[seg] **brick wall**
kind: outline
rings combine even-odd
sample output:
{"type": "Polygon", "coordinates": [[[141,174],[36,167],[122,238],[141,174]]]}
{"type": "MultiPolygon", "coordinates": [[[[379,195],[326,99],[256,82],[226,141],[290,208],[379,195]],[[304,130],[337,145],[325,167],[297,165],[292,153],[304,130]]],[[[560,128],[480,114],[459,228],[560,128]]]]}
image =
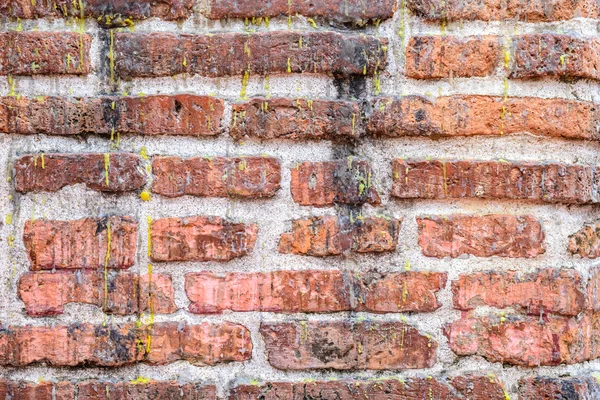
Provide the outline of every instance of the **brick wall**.
{"type": "Polygon", "coordinates": [[[0,4],[0,296],[0,399],[460,399],[600,399],[600,253],[600,108],[599,3],[595,0],[478,1],[454,0],[275,0],[264,2],[245,0],[3,0],[0,4]]]}

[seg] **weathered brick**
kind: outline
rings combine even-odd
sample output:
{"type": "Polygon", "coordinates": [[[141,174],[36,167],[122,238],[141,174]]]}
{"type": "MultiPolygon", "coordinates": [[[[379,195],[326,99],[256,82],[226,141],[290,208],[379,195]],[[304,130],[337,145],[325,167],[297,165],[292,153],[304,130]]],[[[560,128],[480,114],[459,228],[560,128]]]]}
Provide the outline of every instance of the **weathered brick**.
{"type": "Polygon", "coordinates": [[[375,99],[372,104],[373,111],[369,117],[366,129],[368,134],[376,136],[398,137],[407,136],[420,136],[441,137],[527,133],[539,136],[560,137],[571,139],[600,140],[600,110],[595,103],[554,98],[549,99],[526,97],[511,97],[507,98],[478,95],[456,95],[439,97],[433,100],[418,96],[395,98],[384,97],[375,99]]]}
{"type": "Polygon", "coordinates": [[[448,337],[450,348],[459,356],[477,355],[485,358],[489,361],[522,366],[533,367],[564,364],[573,364],[598,358],[600,354],[597,344],[600,339],[600,314],[588,312],[580,314],[577,318],[550,315],[534,316],[503,315],[477,316],[465,314],[458,320],[444,327],[444,334],[448,337]]]}
{"type": "Polygon", "coordinates": [[[166,218],[157,220],[152,223],[151,234],[151,259],[158,262],[165,261],[226,261],[246,255],[253,250],[256,240],[258,228],[256,224],[231,223],[219,217],[205,216],[183,218],[166,218]]]}
{"type": "Polygon", "coordinates": [[[463,0],[447,0],[443,1],[431,0],[406,0],[407,7],[420,17],[430,21],[461,21],[466,20],[503,21],[512,19],[530,22],[547,22],[572,19],[580,17],[597,19],[599,15],[598,4],[596,0],[542,0],[510,1],[504,2],[496,0],[485,0],[474,2],[463,0]]]}
{"type": "Polygon", "coordinates": [[[270,382],[260,385],[239,385],[233,388],[229,395],[229,400],[246,400],[263,399],[267,400],[284,399],[294,400],[315,399],[337,399],[352,400],[375,399],[425,399],[448,400],[506,400],[502,383],[494,377],[466,375],[452,378],[443,377],[439,378],[429,377],[425,378],[389,379],[379,379],[368,381],[345,380],[306,382],[270,382]]]}
{"type": "Polygon", "coordinates": [[[522,310],[529,314],[536,315],[551,313],[569,316],[574,316],[580,313],[584,308],[586,299],[579,273],[570,269],[560,269],[548,268],[525,274],[515,271],[501,272],[482,272],[461,275],[458,279],[452,283],[453,303],[455,308],[462,310],[471,310],[479,306],[487,305],[498,308],[514,307],[522,310]]]}
{"type": "Polygon", "coordinates": [[[116,73],[123,78],[151,77],[170,76],[184,73],[211,77],[276,74],[281,73],[317,73],[346,76],[353,75],[371,75],[385,67],[386,61],[385,40],[366,36],[347,35],[331,32],[309,32],[276,31],[265,33],[222,33],[211,35],[199,35],[164,33],[115,33],[115,41],[116,73]]]}
{"type": "Polygon", "coordinates": [[[522,162],[492,161],[448,161],[436,160],[416,161],[397,159],[394,163],[394,179],[392,194],[397,197],[405,199],[426,199],[465,198],[527,200],[548,203],[580,204],[592,204],[599,202],[598,189],[600,182],[600,171],[598,167],[588,165],[522,162]]]}
{"type": "Polygon", "coordinates": [[[15,174],[16,190],[22,193],[43,191],[54,192],[59,190],[66,186],[78,184],[85,184],[89,189],[106,192],[123,192],[141,189],[146,184],[146,176],[141,164],[141,157],[128,153],[113,153],[97,154],[93,153],[79,154],[43,154],[37,155],[20,157],[15,163],[15,174]]]}
{"type": "Polygon", "coordinates": [[[170,275],[156,274],[140,276],[132,273],[117,274],[113,272],[102,273],[89,271],[72,273],[67,271],[61,271],[56,273],[27,273],[21,276],[19,283],[19,297],[24,303],[28,315],[37,316],[46,316],[62,314],[66,303],[86,303],[101,307],[104,313],[126,315],[149,310],[157,314],[169,314],[175,312],[177,308],[174,302],[174,294],[170,275]]]}
{"type": "Polygon", "coordinates": [[[125,134],[207,136],[218,135],[224,108],[223,101],[209,96],[179,95],[170,96],[156,95],[141,97],[94,97],[86,98],[64,97],[40,97],[36,98],[20,97],[0,97],[0,132],[23,134],[71,135],[97,134],[106,135],[125,134]]]}
{"type": "Polygon", "coordinates": [[[406,52],[406,76],[416,79],[436,79],[454,77],[482,77],[490,75],[497,66],[501,50],[501,46],[498,37],[492,36],[483,36],[460,38],[448,36],[420,36],[410,38],[406,52]]]}
{"type": "Polygon", "coordinates": [[[87,75],[90,71],[90,60],[89,55],[91,40],[90,35],[71,32],[51,32],[33,31],[25,32],[0,32],[0,44],[4,50],[0,57],[0,75],[21,75],[25,76],[42,75],[87,75]]]}
{"type": "Polygon", "coordinates": [[[475,216],[455,214],[447,216],[439,216],[417,217],[419,244],[425,256],[441,258],[446,257],[457,257],[467,254],[479,257],[489,257],[494,256],[516,258],[533,258],[545,252],[544,245],[545,236],[541,225],[534,216],[495,215],[475,216]]]}
{"type": "Polygon", "coordinates": [[[260,329],[264,339],[269,363],[275,368],[287,370],[317,369],[354,370],[363,369],[381,370],[390,369],[407,369],[431,367],[435,363],[437,343],[411,326],[400,322],[308,322],[262,323],[260,329]]]}
{"type": "Polygon", "coordinates": [[[528,34],[519,36],[513,39],[513,54],[514,60],[510,77],[520,79],[529,79],[555,76],[562,78],[582,78],[596,80],[600,79],[600,70],[598,66],[600,59],[600,41],[594,37],[585,38],[567,35],[547,34],[528,34]]]}
{"type": "Polygon", "coordinates": [[[216,387],[213,385],[207,385],[200,383],[179,383],[175,381],[125,382],[121,382],[115,383],[106,381],[89,380],[77,383],[78,399],[83,400],[110,400],[163,399],[216,400],[216,387]]]}
{"type": "Polygon", "coordinates": [[[233,104],[233,115],[230,130],[231,136],[238,140],[245,138],[274,139],[278,138],[298,140],[310,139],[315,140],[331,140],[356,139],[363,135],[364,127],[358,102],[341,100],[314,100],[279,98],[268,99],[256,98],[246,102],[233,104]]]}
{"type": "Polygon", "coordinates": [[[534,377],[524,378],[519,381],[519,395],[521,400],[547,400],[570,399],[595,399],[600,398],[600,385],[597,378],[593,376],[574,376],[570,377],[562,377],[558,378],[550,377],[534,377]]]}
{"type": "Polygon", "coordinates": [[[217,363],[235,361],[243,361],[251,358],[252,344],[249,331],[243,326],[225,322],[221,324],[204,323],[195,325],[172,323],[157,323],[150,327],[146,326],[137,327],[133,324],[126,324],[119,326],[100,326],[88,324],[78,324],[54,326],[8,326],[0,330],[0,365],[5,366],[23,367],[32,364],[45,363],[51,366],[89,366],[116,367],[142,362],[153,364],[163,364],[179,360],[184,360],[201,365],[213,365],[217,363]]]}
{"type": "Polygon", "coordinates": [[[171,20],[187,18],[191,13],[194,0],[137,0],[133,1],[113,0],[86,0],[81,2],[69,0],[5,0],[0,6],[0,16],[25,19],[32,19],[48,17],[89,17],[96,18],[101,25],[115,27],[132,25],[131,19],[145,19],[151,17],[157,17],[162,19],[171,20]]]}
{"type": "Polygon", "coordinates": [[[79,382],[65,381],[54,382],[50,381],[37,382],[0,380],[0,398],[20,400],[30,399],[41,400],[73,400],[77,399],[84,400],[134,400],[143,398],[162,399],[175,399],[212,400],[216,399],[216,387],[212,385],[207,385],[200,383],[180,383],[173,381],[114,382],[95,380],[88,380],[79,382]]]}
{"type": "Polygon", "coordinates": [[[397,245],[400,228],[401,220],[381,217],[358,218],[352,221],[347,217],[327,216],[292,221],[292,231],[281,235],[279,246],[279,252],[323,257],[324,256],[340,255],[351,251],[361,253],[394,251],[397,245]]]}
{"type": "Polygon", "coordinates": [[[90,218],[68,221],[46,220],[25,221],[23,238],[29,257],[32,270],[77,269],[91,269],[110,268],[125,269],[131,267],[135,262],[137,234],[137,222],[130,217],[90,218]],[[110,231],[110,245],[108,240],[110,231]],[[108,249],[110,253],[107,258],[108,249]]]}
{"type": "Polygon", "coordinates": [[[176,157],[156,157],[152,163],[152,169],[154,176],[153,192],[168,197],[177,197],[185,195],[208,197],[234,197],[251,198],[270,197],[274,196],[280,186],[281,174],[281,165],[277,158],[263,156],[254,156],[250,157],[217,157],[213,158],[203,157],[187,159],[176,157]]]}
{"type": "Polygon", "coordinates": [[[391,18],[396,8],[396,2],[392,0],[379,0],[368,2],[363,2],[356,0],[345,1],[341,0],[332,0],[316,2],[305,0],[292,1],[278,0],[258,4],[251,0],[211,0],[207,16],[212,19],[270,17],[302,15],[308,17],[321,17],[334,22],[344,24],[354,23],[360,25],[369,20],[383,20],[391,18]]]}
{"type": "Polygon", "coordinates": [[[291,169],[291,194],[296,203],[306,206],[326,207],[336,204],[344,204],[357,205],[368,203],[375,205],[380,203],[380,199],[372,178],[372,170],[367,161],[350,158],[346,160],[342,160],[326,162],[304,162],[291,169]]]}
{"type": "Polygon", "coordinates": [[[382,274],[373,273],[353,275],[334,271],[277,271],[265,273],[230,273],[221,278],[209,272],[191,273],[186,274],[186,292],[191,302],[190,312],[199,314],[212,313],[219,313],[226,310],[238,311],[297,312],[327,312],[350,311],[393,312],[424,312],[433,311],[441,306],[436,297],[436,292],[445,286],[446,274],[413,272],[382,274]]]}
{"type": "Polygon", "coordinates": [[[590,224],[586,224],[577,232],[569,236],[568,250],[574,255],[578,255],[584,258],[594,259],[600,257],[600,221],[590,224]]]}
{"type": "Polygon", "coordinates": [[[589,272],[586,290],[586,298],[585,309],[590,310],[596,312],[600,311],[600,267],[597,266],[589,268],[589,272]]]}

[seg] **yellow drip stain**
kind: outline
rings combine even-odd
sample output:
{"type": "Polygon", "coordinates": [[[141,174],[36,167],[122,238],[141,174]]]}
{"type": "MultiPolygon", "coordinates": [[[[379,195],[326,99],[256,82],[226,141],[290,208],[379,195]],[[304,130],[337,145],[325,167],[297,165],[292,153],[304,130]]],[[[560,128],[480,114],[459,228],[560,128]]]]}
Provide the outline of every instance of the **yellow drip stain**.
{"type": "MultiPolygon", "coordinates": [[[[107,247],[104,265],[104,305],[103,309],[106,313],[107,308],[108,300],[108,267],[109,265],[112,247],[112,237],[111,224],[109,219],[107,222],[107,247]]],[[[103,326],[106,326],[106,314],[105,312],[104,317],[103,326]]]]}
{"type": "Polygon", "coordinates": [[[108,188],[109,184],[109,177],[110,159],[110,155],[109,153],[105,153],[104,155],[104,159],[105,179],[106,185],[108,188]]]}

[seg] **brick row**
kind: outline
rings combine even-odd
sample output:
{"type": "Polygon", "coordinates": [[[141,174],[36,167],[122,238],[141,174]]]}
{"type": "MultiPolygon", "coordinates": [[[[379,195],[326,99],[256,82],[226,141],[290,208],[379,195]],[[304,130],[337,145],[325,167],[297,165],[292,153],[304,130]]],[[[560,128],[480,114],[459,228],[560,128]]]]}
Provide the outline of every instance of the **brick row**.
{"type": "Polygon", "coordinates": [[[192,313],[204,314],[209,313],[218,313],[228,310],[234,311],[295,312],[311,313],[318,312],[362,311],[379,313],[390,312],[427,312],[437,310],[440,306],[435,294],[446,285],[446,273],[432,273],[410,272],[382,274],[372,273],[344,273],[334,270],[329,271],[278,271],[262,273],[229,273],[224,276],[218,276],[210,272],[190,273],[186,274],[186,293],[191,302],[189,309],[192,313]]]}
{"type": "MultiPolygon", "coordinates": [[[[332,140],[350,140],[365,137],[389,137],[416,136],[445,137],[526,133],[542,136],[589,140],[600,140],[600,110],[594,102],[526,97],[500,97],[477,95],[442,96],[432,100],[421,96],[389,97],[377,97],[366,108],[357,101],[319,99],[313,100],[285,98],[254,98],[248,101],[233,103],[233,116],[228,122],[230,135],[237,140],[253,139],[332,140]]],[[[100,97],[94,98],[52,97],[29,98],[0,97],[0,133],[71,135],[97,134],[105,136],[118,134],[153,135],[214,136],[219,135],[224,111],[224,101],[212,97],[182,94],[173,96],[159,95],[140,97],[100,97]]]]}
{"type": "Polygon", "coordinates": [[[566,20],[574,18],[599,18],[599,7],[596,0],[538,0],[499,2],[495,0],[483,0],[475,3],[463,0],[447,0],[443,1],[427,0],[407,0],[406,4],[408,8],[418,16],[430,21],[469,21],[473,20],[490,21],[519,20],[529,22],[548,22],[566,20]]]}
{"type": "Polygon", "coordinates": [[[6,326],[0,332],[0,365],[5,366],[20,367],[42,363],[52,366],[61,367],[87,366],[116,367],[142,362],[153,364],[166,364],[182,359],[198,365],[214,365],[218,363],[249,360],[252,352],[252,343],[249,331],[243,326],[230,323],[213,324],[207,323],[192,325],[173,323],[157,323],[152,326],[144,326],[138,327],[134,324],[107,326],[84,324],[45,326],[6,326]]]}
{"type": "Polygon", "coordinates": [[[155,314],[170,314],[177,310],[174,300],[174,294],[171,277],[165,274],[138,275],[131,273],[105,273],[89,271],[71,273],[67,271],[61,271],[54,273],[26,273],[21,276],[18,285],[18,296],[24,302],[27,314],[33,316],[48,316],[62,314],[64,310],[64,306],[69,303],[82,303],[94,305],[101,308],[107,314],[127,315],[148,312],[155,314]]]}

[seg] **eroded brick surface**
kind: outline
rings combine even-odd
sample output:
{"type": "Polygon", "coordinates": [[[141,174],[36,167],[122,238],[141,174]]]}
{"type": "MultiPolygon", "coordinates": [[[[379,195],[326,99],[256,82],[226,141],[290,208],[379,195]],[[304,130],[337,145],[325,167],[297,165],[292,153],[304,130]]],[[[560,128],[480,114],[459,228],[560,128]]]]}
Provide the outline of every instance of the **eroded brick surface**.
{"type": "Polygon", "coordinates": [[[568,249],[573,255],[578,255],[584,258],[594,259],[600,256],[600,222],[596,222],[594,223],[585,225],[577,232],[569,236],[568,249]]]}
{"type": "Polygon", "coordinates": [[[519,394],[521,399],[526,400],[544,400],[567,399],[591,399],[600,398],[600,385],[596,377],[583,375],[579,376],[565,377],[558,378],[539,376],[541,377],[524,378],[519,381],[519,394]]]}
{"type": "Polygon", "coordinates": [[[457,257],[467,254],[479,257],[489,257],[493,256],[517,258],[533,258],[545,252],[544,245],[545,236],[540,223],[532,216],[496,215],[474,216],[455,214],[447,216],[417,217],[419,244],[425,256],[441,258],[446,257],[457,257]]]}
{"type": "Polygon", "coordinates": [[[77,269],[93,269],[108,268],[125,269],[131,267],[135,261],[137,234],[137,223],[132,217],[118,217],[114,216],[103,218],[89,218],[78,220],[65,221],[45,220],[26,221],[23,234],[23,238],[29,257],[32,270],[77,269]]]}
{"type": "Polygon", "coordinates": [[[401,221],[396,219],[380,217],[371,217],[352,221],[347,217],[326,216],[292,221],[292,232],[282,234],[279,244],[279,252],[315,256],[320,257],[338,255],[350,252],[367,253],[374,253],[394,251],[397,247],[401,221]]]}
{"type": "Polygon", "coordinates": [[[154,176],[153,192],[168,197],[177,197],[185,195],[208,197],[230,197],[253,198],[270,197],[274,196],[280,186],[281,176],[281,166],[279,160],[273,157],[257,156],[255,157],[234,157],[198,158],[184,159],[177,157],[158,157],[153,160],[152,169],[154,176]]]}
{"type": "Polygon", "coordinates": [[[256,241],[258,226],[254,224],[232,223],[218,217],[206,216],[183,218],[165,218],[154,221],[151,228],[151,251],[150,258],[154,261],[226,261],[246,255],[253,250],[256,241]]]}

